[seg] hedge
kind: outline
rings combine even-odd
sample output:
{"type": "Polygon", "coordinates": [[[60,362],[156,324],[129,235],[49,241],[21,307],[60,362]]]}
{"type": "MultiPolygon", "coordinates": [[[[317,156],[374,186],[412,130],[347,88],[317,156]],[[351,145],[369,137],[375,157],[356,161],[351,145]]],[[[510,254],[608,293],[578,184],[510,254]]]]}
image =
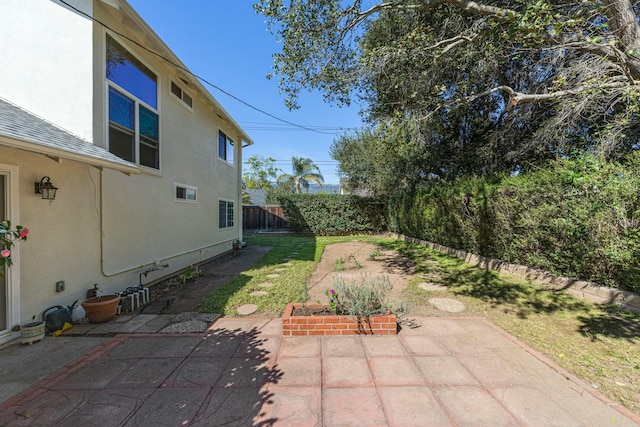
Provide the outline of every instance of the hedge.
{"type": "Polygon", "coordinates": [[[610,163],[588,155],[576,160],[558,160],[545,169],[509,177],[461,179],[450,183],[435,181],[420,189],[396,195],[388,202],[389,227],[394,231],[482,255],[545,270],[550,272],[636,292],[640,290],[640,153],[636,153],[625,163],[610,163]]]}
{"type": "Polygon", "coordinates": [[[365,198],[349,195],[325,194],[296,194],[291,195],[278,196],[278,202],[283,208],[283,214],[290,227],[297,231],[310,232],[316,235],[341,235],[380,232],[387,230],[384,204],[372,198],[365,198]]]}

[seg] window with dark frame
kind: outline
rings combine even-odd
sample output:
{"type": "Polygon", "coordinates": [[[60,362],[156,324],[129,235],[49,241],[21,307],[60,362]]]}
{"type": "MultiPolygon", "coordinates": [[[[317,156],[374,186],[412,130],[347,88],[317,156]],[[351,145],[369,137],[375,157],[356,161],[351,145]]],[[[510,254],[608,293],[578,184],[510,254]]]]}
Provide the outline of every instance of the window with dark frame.
{"type": "Polygon", "coordinates": [[[175,200],[178,201],[197,202],[197,187],[192,186],[178,183],[174,183],[175,193],[175,200]]]}
{"type": "Polygon", "coordinates": [[[193,108],[193,101],[191,97],[179,86],[174,82],[172,80],[171,85],[171,92],[190,108],[193,108]]]}
{"type": "Polygon", "coordinates": [[[108,135],[109,151],[125,160],[156,169],[160,169],[159,148],[159,113],[157,109],[157,76],[115,40],[107,35],[106,66],[106,74],[108,81],[108,118],[109,122],[108,135]]]}
{"type": "Polygon", "coordinates": [[[223,229],[224,228],[229,228],[234,226],[234,202],[226,200],[219,200],[219,228],[223,229]]]}
{"type": "Polygon", "coordinates": [[[233,164],[234,144],[233,140],[232,140],[223,132],[219,130],[218,153],[218,157],[223,160],[229,163],[233,164]]]}

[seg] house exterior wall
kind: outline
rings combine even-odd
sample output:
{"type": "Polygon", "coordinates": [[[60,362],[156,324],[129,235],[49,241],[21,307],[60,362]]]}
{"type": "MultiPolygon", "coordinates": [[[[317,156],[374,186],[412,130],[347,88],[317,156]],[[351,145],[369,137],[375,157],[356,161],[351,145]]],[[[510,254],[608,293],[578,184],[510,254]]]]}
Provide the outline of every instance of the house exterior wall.
{"type": "MultiPolygon", "coordinates": [[[[82,59],[91,58],[93,24],[89,19],[71,11],[55,0],[3,0],[0,17],[0,92],[1,96],[74,134],[88,141],[92,141],[93,135],[92,89],[93,85],[93,63],[82,59]]],[[[89,14],[93,12],[93,0],[69,0],[68,3],[89,14]]]]}
{"type": "Polygon", "coordinates": [[[141,273],[154,266],[168,264],[166,268],[143,275],[143,283],[149,283],[182,270],[186,265],[207,260],[230,250],[232,241],[241,237],[241,159],[242,132],[237,126],[221,118],[227,115],[195,88],[190,88],[180,80],[181,72],[117,34],[122,33],[142,43],[150,39],[131,17],[123,17],[122,11],[98,1],[76,0],[72,3],[92,13],[94,17],[113,29],[113,33],[51,0],[28,1],[10,0],[11,13],[0,13],[0,25],[14,20],[36,10],[32,33],[11,39],[15,45],[9,49],[0,41],[0,50],[14,55],[10,72],[0,66],[0,96],[104,148],[108,148],[108,92],[105,77],[105,39],[107,32],[158,76],[158,109],[160,116],[160,170],[144,168],[141,174],[132,176],[110,169],[99,169],[80,162],[65,160],[58,162],[41,155],[0,145],[0,162],[19,166],[19,188],[20,224],[30,229],[29,240],[20,244],[20,320],[25,322],[40,316],[43,310],[54,305],[70,305],[74,300],[84,301],[87,292],[96,282],[105,293],[113,293],[137,284],[141,273]],[[37,76],[27,70],[39,55],[43,55],[39,63],[40,69],[55,69],[60,61],[55,53],[46,54],[34,45],[48,38],[49,49],[69,39],[82,40],[68,46],[66,69],[82,70],[79,81],[65,76],[63,83],[73,86],[73,96],[62,96],[63,89],[47,88],[42,95],[33,93],[25,77],[13,68],[13,64],[35,79],[37,85],[63,87],[55,76],[37,76]],[[47,175],[59,189],[55,202],[46,202],[34,193],[34,182],[47,175]],[[218,200],[234,200],[234,226],[220,230],[218,226],[218,200]],[[218,159],[218,131],[223,131],[234,140],[234,165],[218,159]],[[190,203],[175,200],[175,183],[197,187],[197,203],[190,203]],[[189,109],[170,91],[172,79],[193,98],[193,108],[189,109]],[[55,293],[55,282],[65,280],[66,291],[55,293]],[[8,88],[5,77],[21,80],[16,88],[8,88]],[[62,28],[61,22],[70,23],[65,29],[52,32],[51,26],[62,28]]]}
{"type": "Polygon", "coordinates": [[[96,274],[100,271],[99,210],[99,171],[91,166],[71,161],[56,162],[44,156],[0,146],[0,158],[2,162],[18,165],[18,195],[11,195],[19,201],[20,211],[19,224],[28,227],[30,231],[27,242],[20,242],[20,322],[30,321],[33,315],[39,318],[43,310],[54,305],[69,305],[76,299],[85,300],[87,288],[101,278],[96,274]],[[34,182],[38,181],[45,175],[50,176],[54,185],[60,189],[54,201],[49,202],[34,193],[34,182]],[[66,286],[66,292],[55,293],[55,282],[64,279],[66,286]]]}
{"type": "MultiPolygon", "coordinates": [[[[97,58],[105,58],[105,38],[107,33],[158,75],[160,124],[161,171],[144,169],[142,175],[130,177],[114,171],[104,170],[102,191],[103,273],[108,278],[128,273],[131,284],[137,283],[140,268],[154,263],[169,264],[169,271],[181,268],[188,264],[202,261],[229,250],[232,241],[238,238],[238,219],[234,227],[222,230],[218,228],[218,199],[235,201],[237,218],[239,205],[237,199],[239,184],[237,170],[241,164],[240,152],[236,149],[233,166],[218,158],[218,131],[222,131],[237,141],[241,141],[234,129],[218,117],[219,112],[197,91],[189,89],[180,78],[180,71],[117,34],[121,33],[135,39],[140,36],[116,18],[108,6],[97,4],[95,10],[96,18],[105,23],[112,31],[99,28],[93,43],[97,58]],[[174,183],[197,187],[197,203],[174,201],[174,183]],[[170,90],[172,81],[176,83],[193,98],[193,108],[189,109],[170,90]]],[[[104,59],[96,69],[95,100],[97,115],[104,120],[96,120],[96,144],[106,146],[107,130],[107,88],[104,71],[104,59]]],[[[151,273],[150,278],[166,273],[151,273]]]]}

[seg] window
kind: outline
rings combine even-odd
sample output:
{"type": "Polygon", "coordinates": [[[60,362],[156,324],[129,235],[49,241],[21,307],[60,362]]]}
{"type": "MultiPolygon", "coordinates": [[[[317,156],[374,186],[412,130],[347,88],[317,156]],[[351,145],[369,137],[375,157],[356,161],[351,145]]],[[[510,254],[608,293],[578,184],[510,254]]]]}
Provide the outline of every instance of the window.
{"type": "Polygon", "coordinates": [[[234,201],[220,200],[219,203],[219,228],[228,228],[234,226],[234,201]]]}
{"type": "Polygon", "coordinates": [[[193,108],[192,102],[192,98],[175,83],[172,80],[171,85],[171,93],[172,93],[178,98],[182,100],[184,104],[186,104],[189,108],[193,108]]]}
{"type": "Polygon", "coordinates": [[[178,183],[174,183],[174,193],[175,201],[188,202],[196,203],[197,199],[197,187],[192,186],[178,183]]]}
{"type": "Polygon", "coordinates": [[[221,131],[219,131],[218,157],[230,163],[233,163],[233,158],[234,142],[229,138],[228,138],[226,134],[221,131]]]}
{"type": "Polygon", "coordinates": [[[112,38],[107,35],[106,68],[106,74],[108,81],[109,151],[125,160],[159,170],[159,114],[157,108],[157,76],[112,38]]]}

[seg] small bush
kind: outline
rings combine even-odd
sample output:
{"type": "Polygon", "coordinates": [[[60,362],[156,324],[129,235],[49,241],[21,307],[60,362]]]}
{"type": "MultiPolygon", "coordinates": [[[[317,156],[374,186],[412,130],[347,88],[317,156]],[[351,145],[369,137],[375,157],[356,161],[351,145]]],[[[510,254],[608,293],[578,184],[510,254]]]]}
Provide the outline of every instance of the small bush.
{"type": "Polygon", "coordinates": [[[371,278],[363,277],[359,283],[355,281],[351,284],[347,284],[342,277],[337,277],[334,281],[334,287],[325,293],[329,298],[329,304],[331,308],[335,310],[337,314],[343,314],[358,317],[363,317],[379,315],[391,313],[399,314],[403,314],[404,303],[398,306],[392,306],[388,300],[388,296],[393,287],[387,276],[382,275],[371,278]]]}
{"type": "Polygon", "coordinates": [[[196,266],[190,264],[185,268],[183,272],[180,276],[180,280],[182,284],[185,284],[188,280],[193,279],[194,279],[201,276],[202,275],[202,271],[196,266]]]}

